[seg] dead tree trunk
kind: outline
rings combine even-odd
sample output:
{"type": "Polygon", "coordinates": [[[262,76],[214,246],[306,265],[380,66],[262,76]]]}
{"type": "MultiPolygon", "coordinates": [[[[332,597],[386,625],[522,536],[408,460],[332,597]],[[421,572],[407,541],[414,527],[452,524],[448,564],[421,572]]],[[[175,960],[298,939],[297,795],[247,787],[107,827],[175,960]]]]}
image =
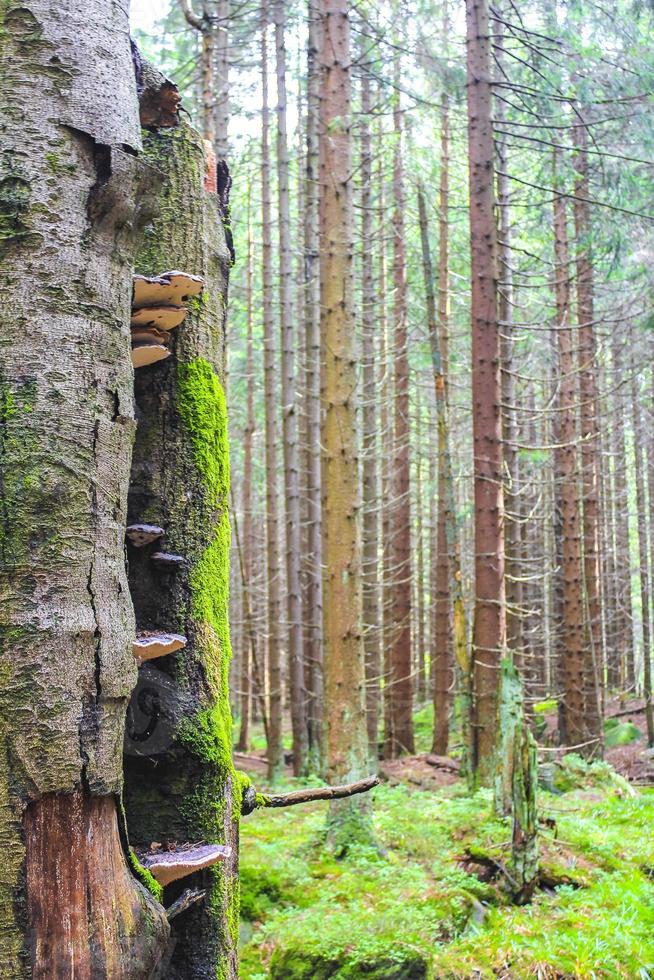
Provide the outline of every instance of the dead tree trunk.
{"type": "MultiPolygon", "coordinates": [[[[13,83],[2,86],[1,241],[5,295],[0,383],[0,560],[2,640],[0,708],[2,751],[0,836],[5,858],[0,891],[0,975],[8,980],[66,980],[71,976],[146,980],[160,965],[170,931],[163,909],[133,876],[119,808],[125,709],[137,676],[132,649],[135,631],[124,560],[127,491],[134,422],[129,317],[138,205],[148,208],[139,191],[153,176],[138,158],[141,148],[135,77],[125,7],[83,0],[66,12],[37,0],[27,7],[11,2],[4,5],[0,54],[3,76],[13,83]]],[[[172,126],[176,123],[176,89],[168,82],[172,126]]]]}
{"type": "Polygon", "coordinates": [[[481,783],[488,783],[492,776],[497,724],[498,669],[506,641],[506,620],[504,580],[504,555],[500,356],[497,304],[497,254],[494,209],[494,151],[492,122],[489,12],[487,0],[466,0],[467,30],[467,80],[471,258],[472,376],[475,523],[475,614],[473,636],[473,678],[472,767],[481,783]]]}
{"type": "MultiPolygon", "coordinates": [[[[136,369],[137,428],[128,501],[129,582],[140,638],[147,643],[179,634],[180,652],[147,660],[140,669],[138,685],[129,706],[125,747],[125,810],[131,844],[146,852],[151,842],[226,845],[231,849],[219,871],[216,866],[196,873],[191,882],[206,891],[206,897],[173,921],[175,945],[167,976],[196,980],[216,971],[229,978],[237,976],[235,919],[239,793],[231,760],[231,719],[228,696],[228,672],[231,653],[228,620],[230,528],[229,513],[229,459],[224,385],[226,300],[230,259],[222,226],[220,198],[203,187],[207,161],[204,142],[190,126],[182,125],[170,135],[149,135],[145,145],[147,162],[163,176],[159,217],[149,224],[137,262],[138,273],[153,277],[170,265],[202,278],[202,293],[189,302],[189,315],[166,339],[172,353],[166,360],[136,369]],[[158,529],[156,539],[145,543],[131,530],[135,525],[158,529]]],[[[185,878],[165,886],[165,905],[174,902],[188,882],[185,878]]],[[[137,312],[148,314],[148,300],[137,312]]],[[[212,172],[205,186],[216,183],[212,172]]]]}

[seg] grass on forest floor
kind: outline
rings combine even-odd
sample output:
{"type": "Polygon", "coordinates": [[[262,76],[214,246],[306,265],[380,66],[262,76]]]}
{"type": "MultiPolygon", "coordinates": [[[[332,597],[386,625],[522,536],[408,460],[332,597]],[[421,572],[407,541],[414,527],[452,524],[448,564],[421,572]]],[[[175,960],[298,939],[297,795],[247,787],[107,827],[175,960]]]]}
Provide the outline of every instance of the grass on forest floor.
{"type": "Polygon", "coordinates": [[[558,796],[540,793],[540,813],[557,824],[541,827],[542,861],[550,881],[569,882],[537,894],[531,905],[521,908],[506,905],[499,884],[478,879],[460,860],[471,847],[505,858],[510,835],[510,823],[493,817],[487,792],[469,796],[461,784],[430,793],[404,786],[381,785],[374,792],[374,820],[379,850],[355,848],[345,860],[337,860],[320,845],[327,807],[321,804],[274,811],[257,811],[243,822],[241,841],[242,918],[241,979],[322,980],[329,978],[381,980],[424,980],[428,978],[542,977],[654,979],[654,823],[654,794],[646,791],[633,798],[606,778],[606,767],[586,776],[584,787],[558,796]]]}

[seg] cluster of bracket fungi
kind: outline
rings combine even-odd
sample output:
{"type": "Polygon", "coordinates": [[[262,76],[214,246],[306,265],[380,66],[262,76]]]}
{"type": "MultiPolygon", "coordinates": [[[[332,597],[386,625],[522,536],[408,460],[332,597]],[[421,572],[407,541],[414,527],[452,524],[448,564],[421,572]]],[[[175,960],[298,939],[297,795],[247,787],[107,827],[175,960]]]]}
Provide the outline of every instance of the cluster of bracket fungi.
{"type": "MultiPolygon", "coordinates": [[[[180,325],[188,312],[187,301],[201,293],[204,284],[202,278],[178,271],[169,271],[156,277],[134,276],[131,321],[132,365],[137,369],[152,365],[169,357],[172,353],[168,345],[171,331],[180,325]]],[[[230,854],[230,848],[222,845],[206,844],[183,844],[164,849],[154,845],[147,851],[138,851],[139,860],[150,872],[160,885],[164,886],[226,859],[230,854]]],[[[187,638],[180,634],[157,631],[139,631],[133,644],[133,654],[139,664],[175,653],[187,645],[187,638]]],[[[143,548],[164,538],[165,530],[157,525],[138,523],[127,526],[126,531],[127,543],[134,548],[143,548]]],[[[173,571],[186,565],[186,560],[181,556],[157,549],[150,557],[155,564],[173,571]]],[[[203,893],[197,892],[195,898],[201,898],[203,893]]]]}

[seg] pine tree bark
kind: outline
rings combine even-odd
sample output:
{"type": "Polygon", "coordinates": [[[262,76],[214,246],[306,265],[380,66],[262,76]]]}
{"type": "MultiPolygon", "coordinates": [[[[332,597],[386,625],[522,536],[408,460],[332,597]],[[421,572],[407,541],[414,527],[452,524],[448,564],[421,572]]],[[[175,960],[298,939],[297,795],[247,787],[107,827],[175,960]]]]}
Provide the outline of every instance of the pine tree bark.
{"type": "Polygon", "coordinates": [[[361,239],[362,253],[362,356],[363,360],[362,411],[362,426],[363,592],[363,612],[366,677],[366,705],[368,738],[371,758],[377,759],[380,689],[380,602],[378,572],[378,525],[379,507],[376,393],[377,389],[377,361],[375,347],[377,303],[375,293],[372,182],[372,143],[369,119],[372,109],[372,98],[370,77],[364,66],[361,83],[360,170],[361,239]]]}
{"type": "Polygon", "coordinates": [[[654,745],[654,717],[652,705],[650,596],[648,560],[648,548],[646,528],[647,503],[645,444],[646,436],[638,380],[639,369],[635,331],[631,329],[629,338],[632,355],[630,368],[631,372],[631,393],[634,446],[634,468],[636,489],[637,521],[641,602],[643,654],[643,689],[648,747],[654,745]]]}
{"type": "Polygon", "coordinates": [[[290,233],[289,166],[287,133],[285,24],[285,0],[276,0],[274,7],[277,90],[277,147],[279,262],[279,298],[281,337],[281,378],[283,457],[285,499],[286,603],[291,714],[294,775],[304,773],[307,745],[303,648],[303,637],[300,568],[301,562],[298,425],[295,385],[294,337],[292,299],[292,263],[290,233]]]}
{"type": "Polygon", "coordinates": [[[305,677],[308,689],[307,707],[308,769],[313,772],[322,773],[322,721],[323,701],[322,628],[323,607],[322,592],[322,567],[320,413],[320,343],[319,166],[318,131],[319,119],[319,84],[320,11],[316,0],[309,0],[308,9],[306,151],[304,206],[304,267],[305,383],[306,443],[304,449],[304,470],[306,474],[307,545],[304,558],[306,583],[304,618],[306,629],[304,648],[305,677]]]}
{"type": "MultiPolygon", "coordinates": [[[[321,308],[323,517],[325,710],[327,771],[330,783],[355,782],[368,772],[368,756],[365,702],[365,670],[362,628],[361,549],[357,519],[358,501],[358,467],[353,396],[356,385],[352,274],[353,253],[350,53],[348,9],[343,0],[321,0],[320,175],[321,308]]],[[[331,837],[338,850],[347,849],[353,836],[370,836],[365,798],[354,797],[330,804],[331,837]]]]}
{"type": "Polygon", "coordinates": [[[574,213],[576,248],[577,315],[579,327],[579,375],[582,448],[581,453],[583,493],[583,555],[587,640],[584,677],[585,717],[591,743],[585,753],[601,757],[603,750],[603,738],[600,670],[603,660],[601,645],[601,602],[599,548],[599,474],[598,451],[598,397],[596,379],[596,351],[594,313],[594,281],[590,237],[592,233],[589,205],[589,188],[587,142],[588,136],[583,111],[577,106],[577,123],[571,128],[574,148],[573,164],[577,177],[575,184],[574,213]]]}
{"type": "Polygon", "coordinates": [[[283,764],[282,753],[282,705],[283,701],[280,616],[281,608],[279,540],[279,518],[277,484],[276,356],[273,310],[272,230],[271,207],[267,50],[268,9],[265,2],[262,8],[261,65],[262,93],[262,163],[261,170],[262,192],[262,265],[263,291],[265,437],[266,457],[266,538],[268,599],[267,606],[267,655],[269,702],[269,725],[267,751],[269,778],[274,779],[278,776],[283,764]]]}
{"type": "Polygon", "coordinates": [[[1,90],[0,239],[6,307],[3,319],[0,382],[0,543],[1,692],[0,840],[5,854],[0,893],[0,975],[8,980],[63,980],[70,976],[144,980],[159,966],[170,933],[164,910],[131,874],[119,817],[125,708],[137,677],[131,648],[135,631],[124,561],[127,490],[134,423],[129,325],[132,271],[145,167],[137,158],[141,148],[137,96],[125,8],[86,0],[65,11],[39,0],[26,7],[10,1],[4,5],[0,52],[1,90]]]}
{"type": "Polygon", "coordinates": [[[395,64],[395,102],[393,112],[395,143],[393,159],[393,237],[394,343],[393,357],[394,373],[394,416],[393,439],[394,445],[392,487],[393,506],[391,519],[392,609],[393,628],[389,658],[390,705],[392,716],[392,729],[387,742],[391,759],[414,751],[413,718],[413,693],[411,631],[411,538],[409,382],[404,211],[405,207],[402,150],[402,112],[399,100],[400,66],[397,58],[395,64]]]}
{"type": "MultiPolygon", "coordinates": [[[[577,378],[575,369],[571,314],[570,264],[565,200],[557,194],[554,199],[554,221],[556,336],[558,351],[558,397],[555,433],[557,448],[555,456],[557,509],[560,514],[562,543],[560,556],[561,572],[561,642],[560,655],[562,686],[559,703],[559,736],[563,744],[579,745],[586,741],[584,702],[584,648],[585,644],[581,552],[581,522],[578,492],[577,453],[577,378]]],[[[555,181],[559,168],[558,159],[555,155],[555,181]]]]}
{"type": "Polygon", "coordinates": [[[498,668],[506,642],[506,620],[504,570],[504,533],[502,456],[500,355],[497,307],[497,249],[494,210],[494,152],[492,123],[489,13],[487,0],[466,0],[468,137],[470,206],[473,430],[475,521],[475,607],[473,635],[473,682],[472,767],[481,783],[488,783],[492,777],[497,725],[498,668]]]}

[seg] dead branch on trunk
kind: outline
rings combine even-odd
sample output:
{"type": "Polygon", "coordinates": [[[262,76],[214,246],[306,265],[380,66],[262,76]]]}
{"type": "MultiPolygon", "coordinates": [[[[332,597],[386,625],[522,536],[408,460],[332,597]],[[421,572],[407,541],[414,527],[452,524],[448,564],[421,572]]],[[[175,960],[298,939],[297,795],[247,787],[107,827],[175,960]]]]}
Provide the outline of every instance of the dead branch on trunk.
{"type": "Polygon", "coordinates": [[[272,795],[256,793],[254,799],[250,796],[247,802],[244,795],[242,812],[244,815],[260,808],[275,808],[291,806],[312,802],[327,801],[345,798],[369,791],[380,783],[379,776],[375,775],[358,781],[342,785],[313,788],[307,788],[280,795],[272,795]]]}

